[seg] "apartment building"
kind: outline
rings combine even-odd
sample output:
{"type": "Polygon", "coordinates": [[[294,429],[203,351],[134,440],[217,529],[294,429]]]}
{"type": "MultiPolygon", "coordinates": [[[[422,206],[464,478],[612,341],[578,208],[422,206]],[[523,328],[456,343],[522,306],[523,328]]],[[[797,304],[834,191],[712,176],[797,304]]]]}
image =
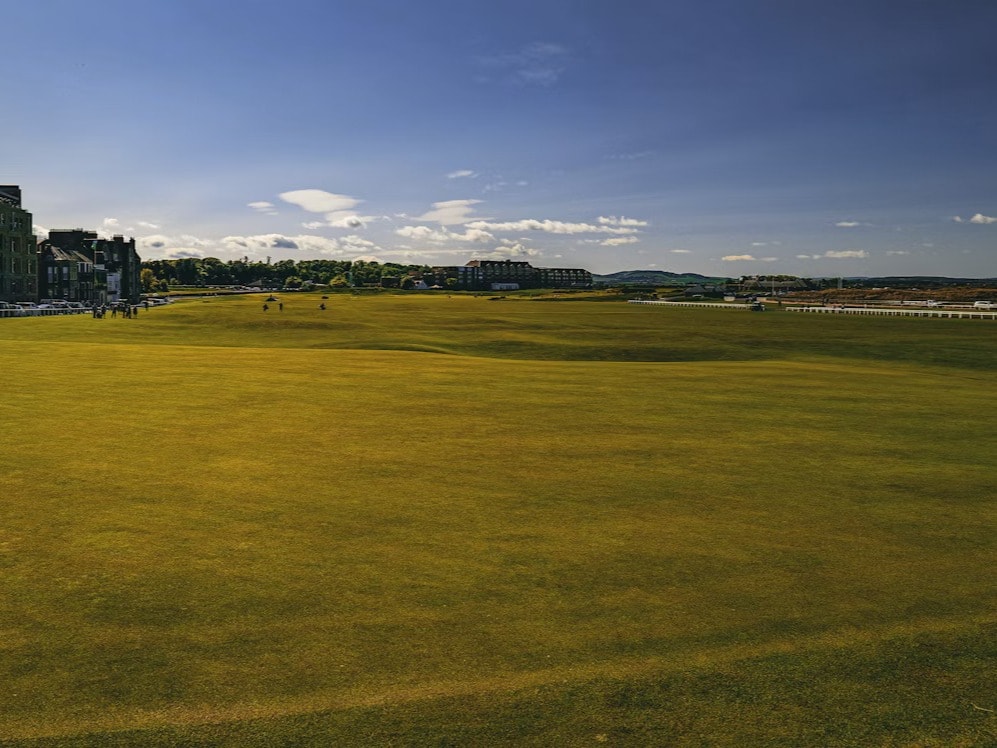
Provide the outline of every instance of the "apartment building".
{"type": "Polygon", "coordinates": [[[0,300],[12,302],[37,300],[37,257],[32,214],[22,208],[20,187],[15,185],[1,185],[0,190],[0,300]]]}

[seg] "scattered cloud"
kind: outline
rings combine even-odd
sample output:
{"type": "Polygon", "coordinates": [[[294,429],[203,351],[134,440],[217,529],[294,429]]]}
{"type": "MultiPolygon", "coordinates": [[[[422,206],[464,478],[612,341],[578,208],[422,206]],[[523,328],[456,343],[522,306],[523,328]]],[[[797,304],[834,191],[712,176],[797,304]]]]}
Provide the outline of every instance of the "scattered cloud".
{"type": "Polygon", "coordinates": [[[248,207],[257,212],[269,215],[277,215],[278,213],[274,204],[267,201],[255,201],[247,204],[248,207]]]}
{"type": "MultiPolygon", "coordinates": [[[[297,206],[308,212],[324,214],[324,221],[309,221],[302,224],[305,229],[312,230],[325,227],[330,228],[359,229],[365,228],[368,223],[377,220],[378,216],[362,216],[352,210],[363,201],[351,196],[332,193],[315,189],[306,189],[281,193],[279,197],[286,202],[297,206]]],[[[263,212],[274,214],[277,212],[266,209],[269,203],[261,201],[256,203],[249,203],[250,207],[256,207],[263,212]]]]}
{"type": "Polygon", "coordinates": [[[798,259],[810,259],[814,260],[829,259],[864,259],[869,257],[868,251],[863,250],[830,250],[820,254],[815,254],[811,255],[803,254],[798,254],[794,257],[798,259]]]}
{"type": "Polygon", "coordinates": [[[433,210],[429,211],[421,216],[415,217],[415,220],[436,222],[444,226],[462,224],[467,221],[474,210],[473,206],[482,202],[481,200],[471,199],[463,199],[437,202],[432,204],[433,210]]]}
{"type": "Polygon", "coordinates": [[[691,252],[690,250],[686,249],[673,249],[669,250],[670,253],[679,254],[690,254],[691,252]]]}
{"type": "Polygon", "coordinates": [[[160,255],[162,250],[203,250],[214,246],[213,242],[190,235],[170,236],[159,234],[152,234],[142,237],[136,237],[136,244],[138,249],[149,249],[156,250],[160,255]]]}
{"type": "Polygon", "coordinates": [[[616,226],[639,227],[647,227],[649,222],[641,220],[623,217],[609,216],[601,216],[597,219],[599,224],[603,225],[616,226]]]}
{"type": "Polygon", "coordinates": [[[283,249],[337,256],[373,249],[379,249],[374,243],[355,235],[337,239],[312,235],[287,236],[280,234],[265,234],[248,236],[226,236],[221,241],[222,248],[229,251],[235,251],[250,255],[260,256],[276,249],[283,249]]]}
{"type": "Polygon", "coordinates": [[[618,246],[636,243],[640,241],[637,237],[631,236],[625,237],[617,237],[609,238],[601,242],[601,246],[618,246]]]}
{"type": "Polygon", "coordinates": [[[833,259],[864,259],[869,256],[867,251],[863,250],[840,250],[842,251],[828,250],[821,257],[833,259]]]}
{"type": "Polygon", "coordinates": [[[967,222],[979,225],[984,225],[997,224],[997,217],[989,216],[979,213],[977,213],[968,219],[965,219],[961,216],[957,215],[952,217],[951,220],[956,223],[963,223],[967,222]]]}
{"type": "Polygon", "coordinates": [[[889,250],[885,253],[888,255],[895,256],[901,256],[908,255],[911,253],[906,250],[889,250]]]}
{"type": "Polygon", "coordinates": [[[471,170],[463,169],[451,172],[446,175],[448,179],[471,178],[475,178],[479,175],[471,170]]]}
{"type": "Polygon", "coordinates": [[[107,229],[114,229],[119,227],[120,223],[118,218],[103,218],[102,226],[107,229]]]}
{"type": "Polygon", "coordinates": [[[157,230],[161,227],[160,225],[145,221],[139,221],[137,225],[144,228],[153,230],[157,230]]]}
{"type": "Polygon", "coordinates": [[[467,224],[467,227],[493,231],[511,232],[516,231],[539,231],[556,234],[604,233],[625,235],[638,233],[636,228],[619,226],[597,225],[585,223],[574,223],[549,220],[525,219],[520,221],[502,222],[476,221],[467,224]]]}
{"type": "Polygon", "coordinates": [[[395,230],[396,235],[415,240],[436,244],[442,244],[452,242],[485,242],[494,241],[495,237],[487,231],[469,228],[463,234],[454,232],[444,227],[436,229],[425,226],[406,226],[395,230]]]}
{"type": "Polygon", "coordinates": [[[515,85],[548,87],[555,84],[567,68],[569,60],[569,53],[567,48],[559,44],[547,42],[534,42],[515,51],[477,58],[478,66],[490,73],[479,78],[483,83],[491,80],[491,70],[504,82],[515,85]]]}
{"type": "Polygon", "coordinates": [[[861,226],[869,225],[858,221],[840,221],[835,223],[835,227],[844,228],[853,228],[861,226]]]}
{"type": "Polygon", "coordinates": [[[479,253],[475,253],[475,259],[503,259],[522,258],[537,257],[543,254],[539,251],[519,243],[511,245],[504,245],[495,247],[492,251],[484,254],[479,253]]]}
{"type": "Polygon", "coordinates": [[[721,259],[726,262],[755,261],[769,262],[777,260],[777,257],[758,257],[748,254],[742,254],[740,255],[731,255],[723,256],[721,259]]]}
{"type": "Polygon", "coordinates": [[[349,211],[359,205],[363,201],[350,196],[332,193],[317,189],[301,189],[282,193],[278,196],[284,201],[297,206],[308,212],[327,214],[349,211]]]}

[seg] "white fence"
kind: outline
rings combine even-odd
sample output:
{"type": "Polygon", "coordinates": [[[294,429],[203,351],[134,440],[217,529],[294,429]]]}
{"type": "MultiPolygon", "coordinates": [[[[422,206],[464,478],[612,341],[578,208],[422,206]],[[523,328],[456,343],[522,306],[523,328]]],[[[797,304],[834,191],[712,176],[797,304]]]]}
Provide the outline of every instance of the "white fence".
{"type": "Polygon", "coordinates": [[[891,308],[828,306],[805,306],[803,307],[786,307],[786,311],[806,313],[867,315],[882,316],[935,317],[950,318],[997,319],[997,313],[993,312],[958,310],[931,309],[891,308]]]}
{"type": "Polygon", "coordinates": [[[629,300],[628,303],[633,304],[643,304],[673,306],[686,307],[717,308],[747,310],[751,310],[751,304],[741,303],[701,302],[682,302],[658,300],[629,300]]]}
{"type": "Polygon", "coordinates": [[[8,317],[48,316],[74,314],[92,314],[92,309],[54,308],[31,308],[9,309],[0,308],[0,318],[8,317]]]}

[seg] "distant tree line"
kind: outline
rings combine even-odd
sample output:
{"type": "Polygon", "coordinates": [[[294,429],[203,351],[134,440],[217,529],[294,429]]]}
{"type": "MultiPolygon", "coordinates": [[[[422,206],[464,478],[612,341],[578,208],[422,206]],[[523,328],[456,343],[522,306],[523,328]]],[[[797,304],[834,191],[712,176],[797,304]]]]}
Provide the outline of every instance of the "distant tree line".
{"type": "Polygon", "coordinates": [[[250,261],[248,257],[224,262],[215,257],[143,261],[140,275],[143,291],[165,291],[170,286],[227,286],[232,285],[286,288],[297,288],[310,284],[338,286],[379,284],[382,278],[405,278],[413,271],[417,274],[429,274],[431,270],[430,266],[343,260],[308,260],[250,261]]]}

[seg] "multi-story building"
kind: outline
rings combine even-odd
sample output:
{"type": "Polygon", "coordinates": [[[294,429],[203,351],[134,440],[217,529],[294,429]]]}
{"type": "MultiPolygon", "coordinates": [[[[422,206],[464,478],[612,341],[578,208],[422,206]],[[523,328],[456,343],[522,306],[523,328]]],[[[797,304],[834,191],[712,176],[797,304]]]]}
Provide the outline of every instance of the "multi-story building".
{"type": "Polygon", "coordinates": [[[535,268],[529,262],[506,260],[471,260],[466,266],[434,267],[433,272],[437,285],[445,285],[448,278],[455,279],[454,287],[466,290],[496,290],[520,288],[581,288],[592,287],[592,273],[582,269],[550,268],[535,268]]]}
{"type": "MultiPolygon", "coordinates": [[[[89,261],[90,267],[78,267],[78,279],[77,300],[101,304],[119,301],[138,302],[140,294],[140,269],[141,261],[135,249],[135,240],[116,235],[109,239],[98,238],[96,232],[80,229],[50,231],[48,240],[42,243],[40,254],[42,265],[39,269],[40,282],[46,283],[50,274],[49,265],[67,262],[67,257],[77,257],[77,262],[89,261]],[[57,254],[51,252],[52,247],[61,251],[57,254]]],[[[50,298],[66,298],[51,294],[50,298]]]]}
{"type": "Polygon", "coordinates": [[[21,189],[15,185],[2,185],[0,189],[0,301],[33,301],[37,299],[37,261],[35,239],[33,232],[32,215],[21,207],[21,189]]]}
{"type": "Polygon", "coordinates": [[[560,268],[537,268],[540,288],[590,288],[592,284],[592,275],[589,271],[582,269],[560,268]]]}
{"type": "Polygon", "coordinates": [[[47,242],[43,242],[39,245],[38,258],[39,273],[38,282],[38,294],[41,299],[56,299],[89,303],[100,303],[101,296],[97,293],[98,287],[104,287],[105,283],[98,284],[95,264],[91,258],[77,250],[64,250],[47,242]]]}

